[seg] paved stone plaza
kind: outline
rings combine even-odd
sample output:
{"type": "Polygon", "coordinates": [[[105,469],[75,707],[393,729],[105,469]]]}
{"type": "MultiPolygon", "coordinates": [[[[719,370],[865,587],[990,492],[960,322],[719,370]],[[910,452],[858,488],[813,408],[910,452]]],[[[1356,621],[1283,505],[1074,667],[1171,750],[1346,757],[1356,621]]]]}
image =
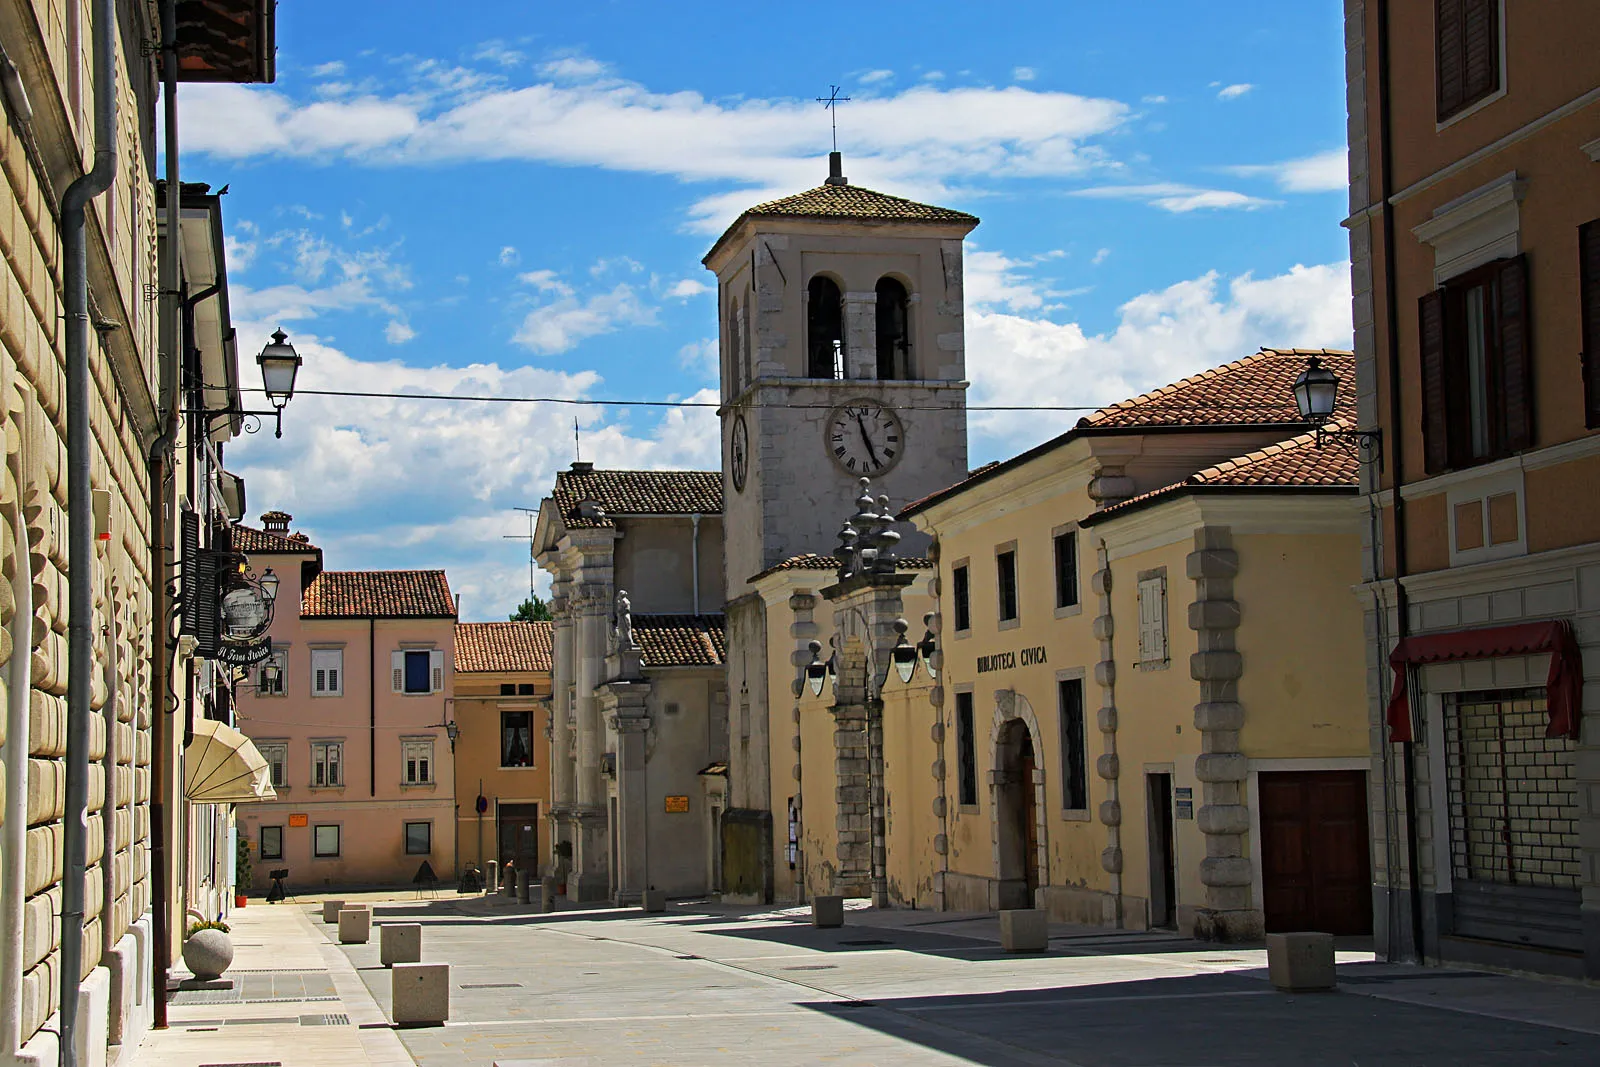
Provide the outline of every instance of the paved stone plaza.
{"type": "MultiPolygon", "coordinates": [[[[674,905],[664,915],[598,910],[539,915],[485,898],[379,905],[376,920],[422,922],[425,960],[452,964],[451,1021],[446,1027],[398,1031],[419,1067],[529,1067],[539,1065],[812,1063],[879,1064],[1279,1065],[1590,1064],[1600,1062],[1600,990],[1575,984],[1385,965],[1361,951],[1340,952],[1340,992],[1289,997],[1266,984],[1264,950],[1202,944],[1171,936],[1053,926],[1048,955],[1008,956],[999,951],[994,917],[852,910],[843,929],[813,930],[804,913],[674,905]]],[[[388,1011],[389,982],[374,942],[343,949],[380,1006],[388,1011]]]]}

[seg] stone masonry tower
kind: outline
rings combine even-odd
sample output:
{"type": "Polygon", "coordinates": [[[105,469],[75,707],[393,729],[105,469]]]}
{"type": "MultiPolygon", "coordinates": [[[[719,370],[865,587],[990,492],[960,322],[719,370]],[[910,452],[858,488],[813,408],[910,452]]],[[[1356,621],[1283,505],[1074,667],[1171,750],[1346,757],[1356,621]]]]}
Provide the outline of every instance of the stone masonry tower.
{"type": "MultiPolygon", "coordinates": [[[[718,276],[730,731],[729,825],[752,825],[770,836],[772,801],[767,738],[767,639],[764,607],[748,585],[750,577],[793,556],[831,551],[839,501],[852,499],[854,484],[864,475],[894,500],[913,501],[964,478],[967,470],[963,304],[963,239],[979,222],[971,215],[849,185],[836,151],[824,185],[747,209],[720,237],[703,261],[718,276]]],[[[900,551],[909,557],[925,552],[926,538],[906,528],[900,551]]]]}

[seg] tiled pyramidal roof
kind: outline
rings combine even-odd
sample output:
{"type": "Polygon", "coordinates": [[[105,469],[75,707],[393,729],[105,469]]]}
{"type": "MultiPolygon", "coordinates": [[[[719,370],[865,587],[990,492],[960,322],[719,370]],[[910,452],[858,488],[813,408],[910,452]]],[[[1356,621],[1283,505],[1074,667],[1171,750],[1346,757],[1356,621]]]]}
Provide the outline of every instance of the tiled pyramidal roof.
{"type": "Polygon", "coordinates": [[[295,553],[311,554],[318,550],[311,544],[305,534],[297,533],[286,536],[253,528],[242,524],[232,524],[231,537],[234,551],[248,554],[295,553]]]}
{"type": "Polygon", "coordinates": [[[455,653],[455,671],[462,673],[543,672],[552,671],[553,653],[553,622],[510,621],[485,623],[459,623],[456,628],[455,653]]]}
{"type": "Polygon", "coordinates": [[[558,472],[553,498],[568,529],[610,527],[612,515],[647,515],[720,514],[724,505],[721,471],[654,471],[598,470],[586,467],[558,472]]]}
{"type": "Polygon", "coordinates": [[[1353,352],[1324,349],[1263,349],[1253,355],[1199,373],[1147,393],[1104,408],[1078,421],[1077,429],[1132,429],[1144,427],[1253,425],[1276,424],[1303,425],[1292,394],[1292,385],[1314,354],[1342,380],[1336,417],[1355,416],[1355,372],[1353,352]]]}
{"type": "Polygon", "coordinates": [[[977,217],[957,210],[926,204],[852,184],[824,184],[803,192],[758,204],[746,210],[741,217],[837,218],[844,219],[952,223],[978,223],[977,217]]]}
{"type": "Polygon", "coordinates": [[[413,571],[321,571],[303,591],[301,617],[453,618],[457,614],[444,570],[417,570],[413,571]]]}
{"type": "Polygon", "coordinates": [[[694,666],[720,666],[726,662],[726,636],[723,615],[665,614],[633,614],[632,620],[635,637],[647,667],[694,666]]]}

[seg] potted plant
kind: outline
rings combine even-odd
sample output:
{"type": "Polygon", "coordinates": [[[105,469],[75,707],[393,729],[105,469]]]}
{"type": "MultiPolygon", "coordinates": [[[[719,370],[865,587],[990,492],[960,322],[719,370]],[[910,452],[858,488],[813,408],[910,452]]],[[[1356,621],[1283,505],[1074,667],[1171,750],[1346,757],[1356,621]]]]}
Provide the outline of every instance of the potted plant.
{"type": "Polygon", "coordinates": [[[237,839],[236,852],[235,890],[234,903],[236,908],[244,908],[247,903],[247,893],[252,884],[252,866],[248,839],[241,834],[237,839]]]}
{"type": "Polygon", "coordinates": [[[229,935],[230,927],[221,921],[202,921],[193,923],[189,928],[182,950],[182,956],[185,964],[198,980],[213,981],[220,977],[232,963],[234,951],[229,935]]]}

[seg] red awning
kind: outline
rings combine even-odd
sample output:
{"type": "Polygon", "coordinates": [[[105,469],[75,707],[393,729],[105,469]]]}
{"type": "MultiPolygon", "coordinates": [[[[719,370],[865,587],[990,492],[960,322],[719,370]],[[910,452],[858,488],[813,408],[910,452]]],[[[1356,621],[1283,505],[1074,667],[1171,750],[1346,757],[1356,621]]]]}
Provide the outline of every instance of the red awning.
{"type": "Polygon", "coordinates": [[[1407,670],[1409,666],[1440,662],[1550,653],[1551,661],[1546,685],[1549,717],[1546,736],[1578,739],[1581,704],[1582,670],[1581,655],[1570,623],[1563,621],[1543,622],[1415,636],[1403,639],[1390,654],[1390,664],[1395,672],[1394,688],[1386,714],[1393,741],[1412,741],[1412,722],[1407,695],[1407,670]]]}

